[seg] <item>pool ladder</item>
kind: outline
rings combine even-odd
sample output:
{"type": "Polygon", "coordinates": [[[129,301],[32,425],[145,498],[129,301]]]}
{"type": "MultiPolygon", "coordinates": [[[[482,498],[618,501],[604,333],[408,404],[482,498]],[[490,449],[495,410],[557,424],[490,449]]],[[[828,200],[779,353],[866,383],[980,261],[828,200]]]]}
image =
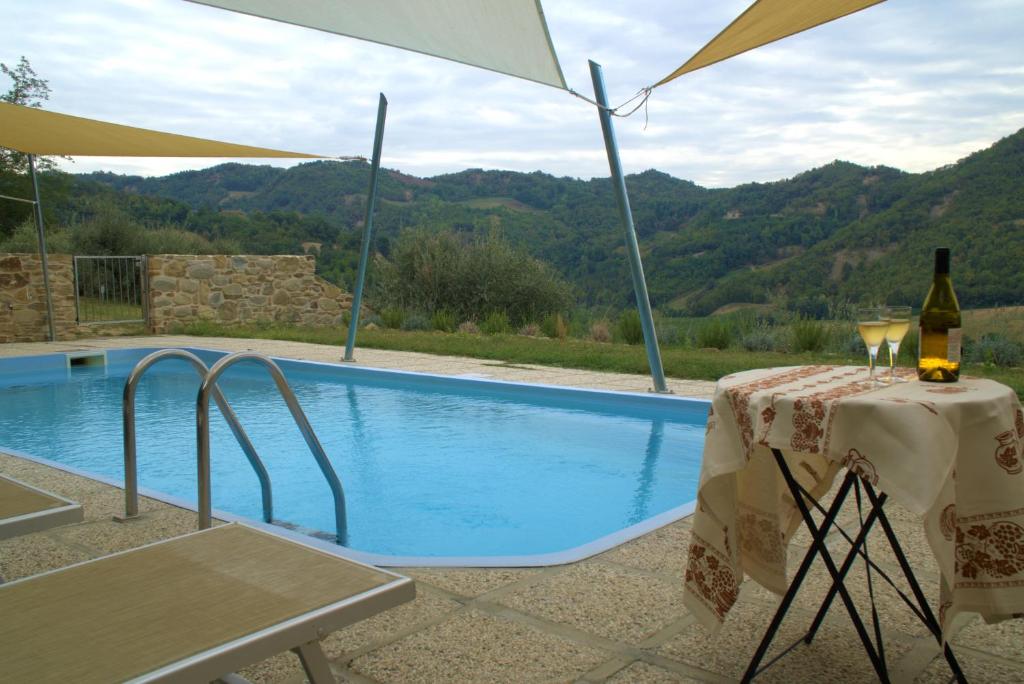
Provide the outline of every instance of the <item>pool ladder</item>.
{"type": "Polygon", "coordinates": [[[231,407],[216,384],[226,369],[240,361],[257,361],[268,370],[333,493],[337,544],[347,544],[347,523],[344,493],[339,479],[281,370],[269,357],[253,352],[237,352],[223,357],[209,368],[195,354],[179,349],[165,349],[150,354],[139,361],[128,376],[123,393],[123,418],[125,481],[125,519],[138,517],[138,492],[135,420],[135,395],[137,385],[145,371],[157,362],[167,358],[188,360],[202,379],[196,402],[199,529],[211,527],[212,516],[209,425],[209,401],[212,396],[259,479],[261,487],[264,522],[273,522],[272,494],[269,474],[231,407]]]}

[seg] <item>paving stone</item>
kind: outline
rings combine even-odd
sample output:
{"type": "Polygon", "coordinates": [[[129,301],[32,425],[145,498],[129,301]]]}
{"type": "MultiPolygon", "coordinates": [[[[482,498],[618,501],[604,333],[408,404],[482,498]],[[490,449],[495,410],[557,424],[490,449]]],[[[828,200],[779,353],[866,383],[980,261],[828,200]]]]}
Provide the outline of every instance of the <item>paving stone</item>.
{"type": "MultiPolygon", "coordinates": [[[[891,521],[891,525],[904,554],[911,560],[911,566],[927,594],[926,584],[937,584],[940,571],[924,532],[923,523],[919,521],[891,521]]],[[[880,562],[899,570],[898,560],[885,538],[880,526],[876,525],[869,538],[871,545],[869,549],[873,560],[880,562]]]]}
{"type": "MultiPolygon", "coordinates": [[[[876,608],[884,630],[898,632],[912,636],[926,636],[929,632],[891,586],[873,572],[872,577],[876,608]]],[[[807,575],[792,604],[815,615],[833,582],[823,563],[817,560],[807,575]]],[[[858,560],[850,571],[844,583],[865,624],[870,626],[870,596],[863,562],[858,560]]],[[[772,612],[782,598],[750,580],[744,583],[744,594],[772,605],[772,612]]],[[[836,594],[828,614],[853,627],[840,596],[836,594]]],[[[920,577],[926,597],[930,600],[933,611],[937,610],[938,587],[936,582],[924,582],[920,577]]],[[[898,570],[890,575],[902,591],[913,601],[913,596],[898,570]]],[[[795,564],[791,562],[790,571],[795,570],[795,564]]],[[[842,559],[837,559],[837,566],[842,559]]]]}
{"type": "Polygon", "coordinates": [[[322,643],[322,648],[329,659],[345,658],[346,654],[368,646],[374,646],[392,640],[402,631],[412,629],[455,611],[462,607],[460,603],[424,592],[418,589],[417,597],[412,601],[328,635],[322,643]]]}
{"type": "Polygon", "coordinates": [[[413,568],[400,571],[419,582],[423,582],[467,598],[473,598],[537,574],[541,570],[528,568],[413,568]]]}
{"type": "Polygon", "coordinates": [[[1024,664],[1024,618],[1011,619],[992,625],[986,623],[978,617],[969,625],[960,631],[952,640],[955,646],[963,645],[985,652],[997,654],[1003,657],[1020,661],[1024,664]]]}
{"type": "Polygon", "coordinates": [[[636,661],[606,680],[610,684],[684,684],[699,683],[703,681],[666,670],[642,661],[636,661]]]}
{"type": "Polygon", "coordinates": [[[686,612],[682,604],[683,582],[671,582],[596,562],[584,562],[569,567],[557,574],[498,599],[503,605],[553,621],[569,625],[596,635],[633,644],[641,642],[686,612]]]}
{"type": "Polygon", "coordinates": [[[680,578],[684,578],[691,530],[689,519],[684,519],[661,528],[601,554],[600,558],[624,565],[640,568],[652,572],[675,576],[680,578]]]}
{"type": "MultiPolygon", "coordinates": [[[[767,683],[790,684],[804,683],[811,684],[835,683],[840,684],[870,683],[879,681],[852,627],[848,630],[838,629],[825,625],[811,645],[798,647],[781,659],[756,680],[767,683]]],[[[886,657],[890,667],[910,650],[910,641],[886,640],[884,644],[886,657]]]]}
{"type": "MultiPolygon", "coordinates": [[[[658,653],[679,662],[734,678],[741,676],[761,639],[774,611],[754,602],[741,600],[734,606],[720,632],[714,636],[698,624],[691,625],[659,648],[658,653]]],[[[877,680],[852,626],[834,623],[830,618],[822,626],[811,645],[798,647],[759,677],[756,681],[775,682],[869,682],[877,680]]],[[[792,608],[781,626],[763,663],[769,660],[803,635],[813,615],[792,608]]],[[[910,648],[910,641],[898,637],[886,638],[885,649],[894,662],[910,648]]]]}
{"type": "MultiPolygon", "coordinates": [[[[997,684],[1024,684],[1024,666],[1005,663],[982,657],[961,650],[954,652],[968,682],[980,682],[997,684]]],[[[937,656],[914,681],[915,684],[946,684],[951,680],[952,674],[945,659],[937,656]]],[[[1021,646],[1018,642],[1016,650],[1020,650],[1021,646]]]]}
{"type": "Polygon", "coordinates": [[[503,682],[511,683],[564,682],[573,680],[608,658],[608,654],[511,620],[470,610],[457,614],[450,619],[355,659],[350,666],[355,672],[369,676],[384,684],[454,682],[465,684],[503,682]]]}
{"type": "Polygon", "coordinates": [[[294,653],[287,651],[270,658],[240,670],[236,672],[252,684],[278,684],[294,678],[304,679],[304,671],[298,658],[294,653]]]}
{"type": "Polygon", "coordinates": [[[140,519],[122,523],[107,519],[87,522],[54,530],[53,535],[67,542],[87,547],[96,551],[99,556],[133,548],[157,541],[197,531],[197,522],[195,513],[175,508],[159,511],[144,512],[140,519]]]}
{"type": "MultiPolygon", "coordinates": [[[[122,489],[32,461],[0,453],[0,471],[13,478],[71,500],[83,505],[83,513],[86,520],[110,519],[114,515],[121,515],[124,511],[124,493],[122,489]]],[[[139,511],[157,510],[168,505],[140,496],[139,511]]]]}
{"type": "Polygon", "coordinates": [[[50,537],[46,531],[12,538],[0,541],[0,576],[7,582],[90,559],[93,555],[81,549],[71,547],[50,537]]]}

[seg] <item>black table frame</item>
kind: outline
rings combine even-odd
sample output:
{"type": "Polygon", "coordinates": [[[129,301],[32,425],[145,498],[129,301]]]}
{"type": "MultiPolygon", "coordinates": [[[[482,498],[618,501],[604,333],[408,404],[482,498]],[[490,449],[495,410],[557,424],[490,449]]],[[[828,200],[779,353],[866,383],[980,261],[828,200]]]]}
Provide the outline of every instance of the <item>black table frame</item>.
{"type": "Polygon", "coordinates": [[[841,599],[880,681],[888,684],[889,678],[871,581],[871,569],[875,570],[884,579],[895,586],[885,572],[870,560],[865,543],[868,533],[877,521],[880,525],[914,596],[914,602],[897,589],[904,601],[930,631],[941,647],[954,679],[962,684],[967,681],[949,645],[943,644],[941,630],[883,510],[887,497],[885,493],[876,493],[872,485],[852,471],[848,470],[827,512],[795,479],[781,451],[772,447],[772,453],[812,537],[812,543],[779,606],[741,681],[748,682],[802,642],[810,644],[838,592],[841,599]],[[832,584],[809,629],[801,638],[765,665],[760,665],[809,569],[819,553],[831,576],[832,584]],[[867,574],[875,642],[871,638],[844,584],[844,579],[857,557],[863,557],[867,564],[867,574]],[[861,487],[870,502],[867,518],[861,517],[861,529],[854,540],[834,522],[851,490],[855,493],[858,509],[862,506],[861,487]],[[838,569],[826,546],[825,538],[834,523],[852,547],[838,569]],[[816,524],[808,506],[808,501],[825,515],[821,525],[816,524]]]}

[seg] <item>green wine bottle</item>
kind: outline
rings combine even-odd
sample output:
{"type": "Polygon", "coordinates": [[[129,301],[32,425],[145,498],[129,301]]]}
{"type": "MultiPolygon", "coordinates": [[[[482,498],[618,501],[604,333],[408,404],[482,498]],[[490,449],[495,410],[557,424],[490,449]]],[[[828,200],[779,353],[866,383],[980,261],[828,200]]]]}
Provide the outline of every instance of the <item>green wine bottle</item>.
{"type": "Polygon", "coordinates": [[[932,283],[921,310],[920,319],[919,352],[917,371],[920,380],[935,382],[954,382],[958,380],[960,371],[962,338],[961,331],[961,311],[950,277],[950,252],[948,248],[937,248],[935,254],[935,269],[932,283]]]}

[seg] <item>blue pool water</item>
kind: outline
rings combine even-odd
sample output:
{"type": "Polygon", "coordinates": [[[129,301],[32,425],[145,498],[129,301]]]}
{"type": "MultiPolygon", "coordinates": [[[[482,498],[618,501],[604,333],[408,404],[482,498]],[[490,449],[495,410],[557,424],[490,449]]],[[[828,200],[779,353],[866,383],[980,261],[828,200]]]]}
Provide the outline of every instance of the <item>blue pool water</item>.
{"type": "MultiPolygon", "coordinates": [[[[396,556],[513,556],[559,552],[591,542],[695,500],[708,403],[677,398],[572,390],[278,360],[341,480],[347,499],[349,546],[359,551],[396,556]]],[[[0,446],[123,481],[121,398],[126,375],[150,349],[109,351],[104,366],[68,367],[63,354],[0,360],[0,446]]],[[[264,368],[247,361],[231,368],[219,383],[269,471],[273,485],[274,517],[308,530],[335,532],[330,490],[264,368]]],[[[139,384],[136,403],[140,486],[192,502],[196,500],[195,401],[199,377],[183,360],[165,360],[152,367],[139,384]]],[[[211,403],[213,507],[257,520],[261,519],[259,482],[219,413],[211,403]]],[[[194,349],[210,366],[222,354],[194,349]]]]}

